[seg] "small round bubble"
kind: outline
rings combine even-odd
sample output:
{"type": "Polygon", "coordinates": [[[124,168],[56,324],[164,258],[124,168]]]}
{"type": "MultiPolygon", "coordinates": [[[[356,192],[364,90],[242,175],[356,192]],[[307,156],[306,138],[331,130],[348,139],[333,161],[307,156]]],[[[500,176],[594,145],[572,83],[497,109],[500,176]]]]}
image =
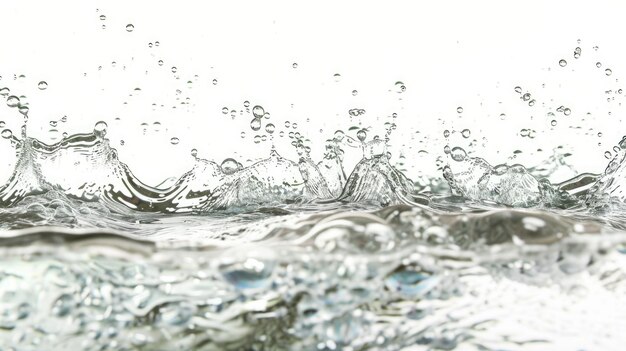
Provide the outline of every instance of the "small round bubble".
{"type": "Polygon", "coordinates": [[[275,128],[274,124],[270,123],[266,125],[265,129],[268,134],[273,134],[275,130],[275,128]]]}
{"type": "Polygon", "coordinates": [[[261,129],[261,119],[256,117],[252,119],[250,123],[250,126],[253,131],[257,131],[261,129]]]}
{"type": "Polygon", "coordinates": [[[47,82],[43,81],[40,81],[38,84],[38,89],[41,90],[46,90],[48,86],[47,82]]]}
{"type": "Polygon", "coordinates": [[[567,65],[567,61],[565,59],[561,59],[559,62],[559,64],[561,67],[565,67],[567,65]]]}
{"type": "Polygon", "coordinates": [[[458,106],[456,110],[459,114],[463,113],[463,107],[459,106],[459,108],[458,106]]]}
{"type": "Polygon", "coordinates": [[[363,129],[362,129],[357,132],[357,138],[362,142],[366,139],[367,135],[366,131],[363,129]]]}
{"type": "Polygon", "coordinates": [[[173,145],[175,145],[179,144],[180,141],[179,138],[175,137],[173,137],[170,139],[170,143],[173,145]]]}
{"type": "Polygon", "coordinates": [[[399,81],[395,83],[395,89],[396,93],[402,93],[406,91],[406,87],[403,82],[399,81]]]}
{"type": "Polygon", "coordinates": [[[229,110],[228,107],[223,107],[222,109],[222,113],[224,114],[228,114],[229,110]]]}
{"type": "Polygon", "coordinates": [[[451,155],[452,159],[458,162],[463,161],[466,157],[467,155],[464,149],[460,147],[454,147],[451,151],[451,155]]]}
{"type": "Polygon", "coordinates": [[[132,32],[134,29],[134,25],[132,24],[127,24],[126,27],[126,31],[128,32],[132,32]]]}
{"type": "Polygon", "coordinates": [[[469,138],[471,135],[471,131],[468,129],[464,129],[461,134],[465,138],[469,138]]]}
{"type": "Polygon", "coordinates": [[[4,129],[0,134],[4,139],[6,139],[11,138],[12,134],[12,131],[8,129],[4,129]]]}
{"type": "Polygon", "coordinates": [[[259,118],[263,117],[263,116],[265,112],[263,107],[259,105],[255,105],[257,106],[254,106],[252,111],[255,118],[259,118]]]}
{"type": "Polygon", "coordinates": [[[17,107],[18,107],[20,103],[20,99],[16,96],[12,95],[14,96],[9,96],[6,100],[7,107],[8,106],[12,108],[17,107]]]}
{"type": "Polygon", "coordinates": [[[239,166],[237,162],[237,161],[232,158],[226,158],[221,164],[221,169],[224,174],[230,175],[234,173],[238,170],[239,166]]]}
{"type": "Polygon", "coordinates": [[[608,68],[604,70],[606,71],[605,72],[606,76],[610,76],[612,74],[612,70],[608,68]]]}

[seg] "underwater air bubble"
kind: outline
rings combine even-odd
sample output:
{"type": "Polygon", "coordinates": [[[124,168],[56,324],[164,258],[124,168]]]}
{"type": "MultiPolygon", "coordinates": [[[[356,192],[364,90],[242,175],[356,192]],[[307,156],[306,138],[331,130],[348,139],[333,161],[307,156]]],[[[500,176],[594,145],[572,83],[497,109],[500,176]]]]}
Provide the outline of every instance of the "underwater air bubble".
{"type": "Polygon", "coordinates": [[[252,119],[250,123],[250,127],[253,131],[257,131],[261,129],[261,118],[257,117],[256,117],[252,119]]]}
{"type": "Polygon", "coordinates": [[[341,75],[338,73],[337,73],[333,75],[333,77],[335,81],[335,82],[339,82],[341,79],[341,75]]]}
{"type": "Polygon", "coordinates": [[[612,74],[612,70],[608,68],[604,70],[606,71],[605,72],[606,76],[610,76],[612,74]]]}
{"type": "Polygon", "coordinates": [[[266,132],[269,134],[273,134],[274,130],[275,132],[275,128],[274,124],[270,123],[268,123],[265,128],[266,132]]]}
{"type": "Polygon", "coordinates": [[[559,64],[561,67],[565,67],[567,65],[567,61],[565,59],[561,59],[559,62],[559,64]]]}
{"type": "Polygon", "coordinates": [[[16,96],[9,96],[6,100],[7,107],[8,106],[12,108],[18,107],[20,103],[20,99],[16,96]]]}
{"type": "Polygon", "coordinates": [[[362,142],[366,139],[367,135],[366,130],[364,129],[362,129],[357,132],[357,138],[362,142]]]}
{"type": "Polygon", "coordinates": [[[170,139],[170,143],[173,145],[175,145],[179,144],[180,141],[179,138],[175,137],[173,137],[170,139]]]}
{"type": "Polygon", "coordinates": [[[464,138],[469,138],[471,135],[471,131],[468,129],[464,129],[461,133],[464,138]]]}
{"type": "Polygon", "coordinates": [[[48,86],[47,82],[43,81],[40,81],[38,84],[38,89],[41,90],[46,90],[48,86]]]}
{"type": "Polygon", "coordinates": [[[461,106],[457,107],[456,111],[460,114],[463,113],[463,107],[459,107],[461,106]]]}
{"type": "Polygon", "coordinates": [[[467,155],[464,149],[460,147],[453,147],[451,151],[451,155],[452,159],[459,162],[463,161],[466,157],[467,155]]]}
{"type": "Polygon", "coordinates": [[[8,129],[4,129],[0,134],[4,139],[9,139],[12,135],[12,131],[8,129]]]}
{"type": "Polygon", "coordinates": [[[259,118],[259,119],[263,117],[265,113],[264,108],[261,106],[257,105],[253,107],[252,111],[255,118],[259,118]]]}
{"type": "Polygon", "coordinates": [[[239,166],[238,162],[232,158],[228,158],[224,160],[223,161],[220,166],[221,170],[224,174],[230,175],[234,173],[238,170],[239,166]]]}
{"type": "Polygon", "coordinates": [[[127,32],[132,32],[134,29],[134,25],[132,24],[127,24],[126,27],[125,26],[127,32]]]}
{"type": "Polygon", "coordinates": [[[403,82],[399,81],[394,84],[396,93],[402,93],[406,91],[406,87],[403,82]]]}
{"type": "Polygon", "coordinates": [[[358,95],[358,91],[355,89],[356,90],[352,90],[352,94],[353,96],[357,96],[358,95]]]}

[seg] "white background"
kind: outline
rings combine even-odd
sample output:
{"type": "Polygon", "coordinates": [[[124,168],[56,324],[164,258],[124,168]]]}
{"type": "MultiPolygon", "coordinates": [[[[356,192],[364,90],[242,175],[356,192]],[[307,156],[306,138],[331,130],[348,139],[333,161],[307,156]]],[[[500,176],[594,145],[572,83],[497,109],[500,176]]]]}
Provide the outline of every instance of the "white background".
{"type": "MultiPolygon", "coordinates": [[[[30,107],[29,135],[51,143],[63,133],[89,132],[99,119],[108,122],[111,143],[138,177],[151,185],[188,170],[194,162],[189,150],[197,147],[199,156],[219,161],[233,156],[245,165],[269,153],[271,142],[253,143],[255,134],[249,127],[251,114],[238,115],[246,99],[265,108],[277,128],[274,136],[280,153],[289,158],[296,154],[279,134],[286,120],[299,123],[297,131],[312,140],[313,156],[319,159],[324,143],[338,128],[347,131],[350,126],[372,127],[368,137],[384,134],[384,122],[393,120],[398,126],[390,142],[395,163],[403,156],[410,176],[436,173],[435,158],[443,155],[443,145],[460,146],[492,163],[521,163],[529,167],[550,156],[559,144],[574,155],[568,159],[580,171],[602,172],[607,162],[603,152],[612,149],[624,133],[622,95],[617,94],[626,64],[623,18],[626,6],[620,1],[147,1],[3,1],[0,7],[2,50],[0,54],[0,86],[8,86],[15,95],[25,95],[30,107]],[[530,108],[513,90],[516,85],[531,93],[538,103],[530,108]],[[58,133],[49,133],[49,122],[66,115],[68,123],[59,123],[58,133]],[[363,108],[368,112],[359,118],[349,118],[348,109],[363,108]],[[536,139],[519,136],[522,128],[535,129],[536,139]],[[395,81],[403,81],[407,90],[400,95],[393,90],[395,81]],[[570,117],[554,112],[561,104],[572,109],[570,117]],[[238,111],[235,119],[221,113],[224,106],[238,111]],[[448,142],[442,136],[444,128],[455,132],[448,142]],[[38,81],[48,81],[48,90],[37,90],[38,81]],[[470,128],[472,136],[464,140],[459,132],[470,128]],[[577,61],[572,54],[578,45],[583,52],[577,61]],[[155,120],[163,124],[158,132],[153,129],[155,120]],[[135,28],[130,34],[124,27],[131,22],[135,28]],[[178,145],[169,144],[172,137],[181,138],[178,145]],[[567,59],[567,67],[558,66],[559,59],[567,59]],[[336,73],[342,74],[339,83],[332,77],[336,73]],[[611,77],[604,74],[607,67],[613,70],[611,77]],[[464,108],[463,114],[456,114],[458,105],[464,108]],[[189,105],[179,105],[189,96],[189,105]],[[523,152],[513,159],[514,150],[523,152]],[[161,45],[148,47],[157,40],[161,45]]],[[[0,178],[7,178],[15,158],[9,144],[0,139],[0,178]]],[[[1,105],[0,117],[14,132],[20,129],[18,112],[1,105]]],[[[557,182],[568,174],[554,176],[557,182]]]]}

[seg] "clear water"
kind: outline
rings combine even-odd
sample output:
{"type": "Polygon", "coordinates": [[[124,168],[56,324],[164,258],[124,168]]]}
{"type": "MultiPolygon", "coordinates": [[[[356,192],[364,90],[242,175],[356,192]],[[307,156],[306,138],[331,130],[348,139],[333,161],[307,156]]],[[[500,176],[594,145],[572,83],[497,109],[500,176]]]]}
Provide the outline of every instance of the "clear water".
{"type": "MultiPolygon", "coordinates": [[[[620,350],[624,343],[626,283],[626,192],[626,138],[605,154],[607,165],[603,174],[569,166],[565,150],[545,158],[533,153],[533,164],[491,164],[479,154],[476,139],[465,147],[448,145],[453,135],[470,141],[476,131],[468,128],[444,129],[428,138],[445,141],[445,148],[423,145],[411,148],[412,140],[395,131],[402,118],[395,113],[369,127],[354,119],[369,115],[365,108],[353,107],[347,111],[354,125],[310,139],[295,126],[308,122],[294,118],[282,123],[259,105],[245,101],[239,111],[224,107],[214,113],[244,121],[241,135],[266,148],[265,157],[242,163],[234,157],[216,161],[192,149],[193,164],[188,171],[152,187],[133,174],[133,169],[122,161],[124,140],[112,142],[110,123],[98,121],[89,132],[60,135],[58,126],[66,120],[50,121],[49,139],[31,137],[27,98],[12,90],[17,78],[0,80],[9,118],[20,127],[10,129],[2,122],[2,138],[15,156],[10,177],[0,189],[0,350],[620,350]],[[393,142],[407,147],[393,150],[400,158],[390,152],[393,142]]],[[[553,128],[558,122],[554,112],[567,116],[573,112],[565,106],[549,106],[545,117],[553,128]]],[[[532,95],[519,87],[507,90],[528,106],[536,104],[532,95]]],[[[518,136],[533,140],[538,133],[534,128],[523,128],[518,136]]],[[[402,95],[408,87],[398,80],[390,90],[402,95]]],[[[46,80],[35,84],[40,92],[50,89],[46,80]]],[[[185,135],[172,136],[168,143],[178,145],[185,135]]],[[[159,129],[160,121],[141,127],[159,129]]],[[[570,63],[563,59],[554,64],[564,68],[570,63]]],[[[581,48],[574,49],[574,61],[581,56],[581,48]]],[[[216,78],[206,78],[210,85],[218,85],[216,78]]],[[[134,33],[135,27],[129,23],[124,30],[134,33]]],[[[463,116],[463,106],[451,110],[463,116]]]]}

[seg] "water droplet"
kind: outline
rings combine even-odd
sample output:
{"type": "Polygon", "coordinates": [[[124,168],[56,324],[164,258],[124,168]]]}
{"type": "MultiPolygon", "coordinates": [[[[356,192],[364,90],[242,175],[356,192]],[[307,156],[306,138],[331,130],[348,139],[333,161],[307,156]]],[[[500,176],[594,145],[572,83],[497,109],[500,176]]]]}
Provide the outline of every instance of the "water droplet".
{"type": "Polygon", "coordinates": [[[610,76],[612,74],[612,70],[608,68],[604,70],[606,71],[605,72],[606,76],[610,76]]]}
{"type": "Polygon", "coordinates": [[[450,146],[449,145],[445,145],[444,148],[444,153],[446,154],[450,154],[451,150],[450,146]]]}
{"type": "Polygon", "coordinates": [[[244,107],[248,108],[250,106],[250,102],[246,100],[246,102],[245,100],[243,104],[244,106],[244,107]]]}
{"type": "Polygon", "coordinates": [[[107,127],[108,127],[107,123],[103,121],[98,121],[94,126],[94,133],[100,136],[105,136],[107,132],[107,127]]]}
{"type": "Polygon", "coordinates": [[[255,118],[262,118],[265,112],[262,106],[257,105],[255,106],[254,106],[252,111],[255,118]]]}
{"type": "Polygon", "coordinates": [[[126,27],[126,31],[128,32],[132,32],[134,29],[134,25],[132,24],[127,24],[126,27]]]}
{"type": "Polygon", "coordinates": [[[522,96],[522,100],[525,101],[529,101],[531,97],[531,94],[530,93],[526,93],[522,96]]]}
{"type": "Polygon", "coordinates": [[[465,138],[469,138],[471,134],[471,131],[468,129],[464,129],[461,134],[465,138]]]}
{"type": "Polygon", "coordinates": [[[8,96],[10,92],[10,89],[6,87],[2,88],[0,88],[0,96],[8,96]]]}
{"type": "Polygon", "coordinates": [[[253,139],[255,144],[259,144],[261,141],[260,137],[261,136],[257,135],[253,137],[255,138],[253,139]]]}
{"type": "Polygon", "coordinates": [[[213,85],[217,85],[218,82],[217,79],[213,79],[212,82],[213,85]]]}
{"type": "Polygon", "coordinates": [[[552,126],[556,126],[557,125],[557,121],[556,120],[552,120],[551,123],[552,126]]]}
{"type": "Polygon", "coordinates": [[[362,142],[366,139],[367,135],[366,131],[363,129],[362,129],[357,132],[357,138],[362,142]]]}
{"type": "Polygon", "coordinates": [[[43,81],[40,81],[38,84],[38,89],[41,90],[46,90],[48,86],[47,82],[43,81]]]}
{"type": "Polygon", "coordinates": [[[610,159],[612,155],[611,152],[607,151],[604,153],[604,155],[606,159],[610,159]]]}
{"type": "Polygon", "coordinates": [[[516,86],[514,89],[515,92],[519,94],[523,93],[522,92],[522,88],[520,86],[516,86]]]}
{"type": "Polygon", "coordinates": [[[569,116],[571,113],[571,109],[569,108],[565,108],[563,111],[564,115],[569,116]]]}
{"type": "Polygon", "coordinates": [[[193,157],[197,157],[198,151],[198,150],[194,148],[192,149],[191,150],[191,154],[193,157]]]}
{"type": "Polygon", "coordinates": [[[273,134],[274,130],[275,132],[275,128],[274,124],[270,123],[266,125],[265,129],[268,134],[273,134]]]}
{"type": "Polygon", "coordinates": [[[565,67],[567,65],[567,61],[563,59],[562,58],[559,62],[559,64],[561,67],[565,67]]]}
{"type": "Polygon", "coordinates": [[[173,137],[170,139],[170,143],[173,145],[175,145],[179,144],[180,141],[179,138],[175,137],[173,137]]]}
{"type": "Polygon", "coordinates": [[[601,68],[602,66],[601,62],[597,62],[596,65],[597,68],[601,68]]]}
{"type": "Polygon", "coordinates": [[[335,73],[333,76],[333,77],[335,81],[335,82],[339,82],[341,79],[341,75],[339,73],[335,73]]]}
{"type": "Polygon", "coordinates": [[[598,132],[597,135],[598,137],[602,137],[603,135],[603,133],[602,132],[598,132]]]}
{"type": "Polygon", "coordinates": [[[152,48],[153,47],[153,43],[149,42],[148,45],[149,48],[152,48]]]}
{"type": "Polygon", "coordinates": [[[580,57],[581,53],[581,51],[582,51],[580,47],[576,47],[574,51],[574,58],[577,59],[580,57]]]}
{"type": "Polygon", "coordinates": [[[101,15],[100,14],[99,19],[102,21],[106,20],[106,16],[105,15],[101,15]]]}
{"type": "Polygon", "coordinates": [[[506,114],[505,113],[501,113],[500,115],[500,119],[503,120],[506,118],[506,114]]]}
{"type": "Polygon", "coordinates": [[[163,60],[159,60],[158,63],[159,66],[163,66],[164,62],[163,60]]]}
{"type": "Polygon", "coordinates": [[[0,121],[0,128],[1,128],[5,127],[6,123],[4,121],[0,121]]]}
{"type": "Polygon", "coordinates": [[[454,147],[451,151],[451,155],[452,159],[458,162],[463,161],[466,157],[467,155],[464,149],[460,147],[454,147]]]}
{"type": "Polygon", "coordinates": [[[358,94],[358,92],[356,89],[352,91],[352,95],[355,96],[359,95],[358,94]]]}
{"type": "Polygon", "coordinates": [[[536,101],[537,100],[533,99],[529,101],[528,104],[530,106],[534,106],[536,102],[536,101]]]}
{"type": "Polygon", "coordinates": [[[228,107],[223,107],[222,109],[222,113],[224,114],[228,114],[229,110],[228,107]]]}
{"type": "Polygon", "coordinates": [[[250,123],[250,126],[253,131],[257,131],[260,130],[261,126],[261,118],[258,118],[256,117],[252,119],[250,123]]]}
{"type": "Polygon", "coordinates": [[[395,91],[398,93],[402,93],[406,91],[406,87],[403,82],[399,81],[395,83],[395,91]]]}
{"type": "Polygon", "coordinates": [[[17,96],[9,96],[6,100],[7,106],[12,107],[10,108],[18,107],[20,100],[17,96]]]}
{"type": "Polygon", "coordinates": [[[298,125],[296,122],[293,122],[292,124],[292,128],[295,129],[297,129],[298,125]]]}
{"type": "Polygon", "coordinates": [[[459,107],[461,106],[457,107],[456,111],[460,114],[463,113],[463,107],[459,107]]]}
{"type": "Polygon", "coordinates": [[[12,131],[8,129],[4,129],[0,134],[4,139],[8,139],[11,138],[12,134],[12,131]]]}
{"type": "Polygon", "coordinates": [[[448,130],[444,130],[443,134],[445,138],[448,138],[450,135],[450,131],[448,130]]]}
{"type": "Polygon", "coordinates": [[[263,116],[265,119],[269,119],[271,115],[270,114],[269,112],[265,112],[263,116]]]}
{"type": "Polygon", "coordinates": [[[240,135],[241,135],[241,138],[245,138],[245,132],[242,131],[240,135]]]}
{"type": "Polygon", "coordinates": [[[58,125],[57,121],[51,120],[50,122],[49,120],[49,125],[52,127],[57,127],[57,123],[58,125]]]}
{"type": "Polygon", "coordinates": [[[177,71],[177,67],[173,66],[171,68],[172,73],[176,73],[177,71]]]}
{"type": "Polygon", "coordinates": [[[295,70],[298,66],[298,64],[294,62],[292,65],[292,66],[295,70]]]}

